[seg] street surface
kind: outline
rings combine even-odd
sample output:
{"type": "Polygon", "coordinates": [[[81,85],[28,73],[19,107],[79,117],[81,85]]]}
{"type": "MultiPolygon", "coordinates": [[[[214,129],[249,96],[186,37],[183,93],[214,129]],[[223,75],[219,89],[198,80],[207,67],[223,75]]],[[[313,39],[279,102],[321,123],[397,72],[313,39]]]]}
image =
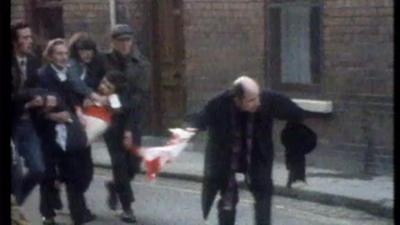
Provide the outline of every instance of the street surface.
{"type": "MultiPolygon", "coordinates": [[[[156,182],[149,183],[143,175],[138,175],[133,183],[136,201],[133,205],[139,224],[140,225],[217,225],[216,208],[213,209],[207,222],[203,221],[201,216],[200,195],[201,186],[200,183],[171,179],[158,178],[156,182]]],[[[293,199],[274,196],[273,205],[273,225],[390,225],[395,224],[391,220],[370,215],[361,211],[347,209],[347,208],[327,206],[311,202],[300,201],[293,199]]],[[[110,211],[105,204],[106,194],[104,186],[104,181],[110,178],[110,171],[101,169],[96,169],[96,174],[89,190],[86,195],[89,208],[97,215],[97,219],[87,225],[127,225],[118,219],[117,212],[110,211]]],[[[245,190],[241,190],[240,195],[240,203],[238,204],[237,225],[253,225],[253,202],[252,197],[249,192],[245,190]]],[[[34,225],[41,225],[41,220],[38,208],[38,187],[23,206],[27,216],[34,225]]],[[[56,219],[66,225],[71,224],[68,213],[66,200],[64,191],[62,194],[64,208],[56,219]]]]}

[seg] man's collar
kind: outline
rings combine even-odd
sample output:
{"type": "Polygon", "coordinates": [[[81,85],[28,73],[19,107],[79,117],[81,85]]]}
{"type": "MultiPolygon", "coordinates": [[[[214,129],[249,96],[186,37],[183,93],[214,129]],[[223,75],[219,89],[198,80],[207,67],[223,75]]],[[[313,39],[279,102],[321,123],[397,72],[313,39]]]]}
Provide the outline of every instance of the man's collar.
{"type": "Polygon", "coordinates": [[[22,56],[16,56],[16,58],[18,63],[22,61],[23,59],[25,62],[26,63],[27,62],[27,58],[29,57],[25,56],[20,57],[22,56]]]}
{"type": "Polygon", "coordinates": [[[68,66],[64,67],[65,68],[60,68],[54,64],[51,63],[50,65],[52,68],[54,70],[58,73],[66,73],[67,71],[68,66]]]}
{"type": "Polygon", "coordinates": [[[123,55],[117,51],[113,49],[111,52],[111,54],[115,59],[120,60],[131,60],[133,59],[135,61],[139,61],[139,59],[137,55],[136,53],[135,55],[135,51],[134,51],[127,55],[123,55]]]}

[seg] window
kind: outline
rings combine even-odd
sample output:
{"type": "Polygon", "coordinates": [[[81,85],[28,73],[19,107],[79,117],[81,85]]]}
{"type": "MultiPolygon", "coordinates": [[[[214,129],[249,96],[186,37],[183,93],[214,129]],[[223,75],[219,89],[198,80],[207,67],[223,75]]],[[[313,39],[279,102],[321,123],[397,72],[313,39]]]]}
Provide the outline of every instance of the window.
{"type": "Polygon", "coordinates": [[[267,70],[267,74],[272,82],[272,88],[289,88],[298,89],[299,87],[310,88],[315,88],[320,83],[321,69],[321,48],[320,44],[321,30],[321,8],[319,4],[311,1],[306,1],[281,1],[278,3],[270,3],[268,9],[267,21],[268,33],[267,37],[268,49],[267,57],[268,63],[267,70]]]}

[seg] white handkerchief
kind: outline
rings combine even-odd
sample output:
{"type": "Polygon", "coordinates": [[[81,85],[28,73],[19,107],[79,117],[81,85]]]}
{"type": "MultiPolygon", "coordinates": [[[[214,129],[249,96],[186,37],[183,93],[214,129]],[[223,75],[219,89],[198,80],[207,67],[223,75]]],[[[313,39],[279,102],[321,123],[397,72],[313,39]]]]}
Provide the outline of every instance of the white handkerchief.
{"type": "Polygon", "coordinates": [[[63,151],[66,151],[67,137],[67,128],[65,124],[61,123],[60,123],[55,126],[56,136],[56,143],[60,146],[63,151]]]}
{"type": "Polygon", "coordinates": [[[168,130],[174,135],[175,135],[183,140],[189,140],[191,137],[195,135],[195,133],[193,132],[188,131],[181,128],[169,128],[168,130]]]}
{"type": "Polygon", "coordinates": [[[121,107],[121,103],[117,94],[113,94],[108,97],[110,104],[111,108],[116,109],[116,108],[120,108],[121,107]]]}

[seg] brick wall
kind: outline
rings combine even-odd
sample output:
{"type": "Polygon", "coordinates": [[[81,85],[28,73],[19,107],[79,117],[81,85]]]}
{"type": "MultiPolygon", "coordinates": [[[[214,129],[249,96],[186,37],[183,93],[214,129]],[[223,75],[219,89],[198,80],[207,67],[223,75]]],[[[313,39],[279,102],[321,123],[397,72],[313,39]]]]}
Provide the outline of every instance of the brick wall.
{"type": "Polygon", "coordinates": [[[142,53],[149,57],[150,53],[150,49],[151,47],[149,42],[151,33],[150,32],[151,25],[150,22],[150,18],[149,1],[137,0],[116,0],[116,23],[127,23],[133,28],[137,35],[138,43],[140,49],[141,49],[142,53]]]}
{"type": "MultiPolygon", "coordinates": [[[[316,151],[310,155],[308,162],[311,165],[334,168],[349,172],[363,172],[367,150],[371,149],[372,155],[367,161],[374,172],[392,172],[393,141],[393,0],[324,0],[323,5],[323,73],[320,93],[282,91],[292,97],[297,97],[332,100],[334,104],[334,112],[331,117],[323,119],[310,119],[305,122],[319,134],[319,142],[316,151]]],[[[227,87],[239,73],[246,72],[263,82],[265,57],[264,0],[183,0],[184,6],[185,71],[188,94],[187,105],[187,112],[198,110],[209,98],[227,87]]],[[[108,49],[110,21],[108,0],[63,0],[65,32],[68,38],[73,32],[84,30],[94,34],[102,49],[108,49]]],[[[145,49],[149,38],[148,10],[141,0],[117,0],[116,4],[119,15],[118,19],[128,21],[138,32],[145,49]]],[[[12,0],[12,20],[24,17],[23,0],[12,0]]],[[[282,159],[282,147],[279,143],[279,132],[284,124],[277,122],[274,134],[278,159],[282,159]]]]}
{"type": "Polygon", "coordinates": [[[186,59],[186,72],[188,95],[187,105],[188,111],[192,111],[203,105],[206,100],[227,87],[239,73],[245,72],[263,81],[264,33],[263,29],[264,25],[263,9],[264,5],[264,0],[251,1],[245,0],[217,0],[213,1],[205,0],[184,0],[184,28],[186,59]]]}
{"type": "MultiPolygon", "coordinates": [[[[393,134],[393,80],[393,2],[389,0],[324,0],[323,5],[323,74],[320,92],[307,93],[280,90],[290,96],[317,99],[334,100],[334,112],[331,117],[324,119],[310,119],[305,122],[319,134],[320,141],[317,149],[309,158],[309,165],[328,167],[352,173],[364,172],[366,152],[370,148],[373,156],[368,160],[374,172],[392,172],[393,134]]],[[[240,0],[230,1],[184,0],[185,23],[184,27],[186,58],[186,72],[188,88],[188,111],[192,111],[200,107],[209,98],[224,88],[241,72],[247,72],[262,80],[264,75],[264,1],[254,1],[240,0]]],[[[278,122],[274,134],[278,158],[282,159],[283,148],[279,143],[279,132],[284,124],[278,122]]]]}
{"type": "Polygon", "coordinates": [[[93,35],[98,43],[101,49],[107,49],[109,45],[110,38],[108,34],[110,33],[110,20],[109,1],[101,0],[87,0],[83,1],[75,0],[63,0],[63,15],[65,36],[68,38],[74,33],[80,31],[85,31],[93,35]]]}
{"type": "Polygon", "coordinates": [[[11,21],[24,20],[25,18],[24,0],[15,0],[11,1],[11,21]]]}
{"type": "MultiPolygon", "coordinates": [[[[111,26],[109,1],[101,0],[87,0],[83,1],[73,0],[65,0],[63,5],[64,15],[65,33],[66,37],[70,37],[74,32],[81,31],[86,31],[93,35],[98,43],[101,50],[108,50],[110,46],[110,37],[109,35],[111,26]]],[[[138,34],[140,40],[145,40],[148,34],[145,25],[148,11],[145,9],[143,1],[137,0],[115,0],[116,14],[116,23],[128,23],[135,29],[138,34]]],[[[141,47],[148,51],[148,43],[142,41],[139,43],[141,47]]]]}
{"type": "Polygon", "coordinates": [[[336,151],[342,151],[344,155],[349,154],[355,154],[360,160],[364,160],[369,138],[374,156],[371,162],[376,172],[392,170],[393,138],[393,32],[393,0],[326,0],[324,7],[324,53],[325,57],[324,68],[324,81],[323,88],[325,96],[335,101],[335,112],[334,119],[323,128],[324,134],[336,151]]]}

